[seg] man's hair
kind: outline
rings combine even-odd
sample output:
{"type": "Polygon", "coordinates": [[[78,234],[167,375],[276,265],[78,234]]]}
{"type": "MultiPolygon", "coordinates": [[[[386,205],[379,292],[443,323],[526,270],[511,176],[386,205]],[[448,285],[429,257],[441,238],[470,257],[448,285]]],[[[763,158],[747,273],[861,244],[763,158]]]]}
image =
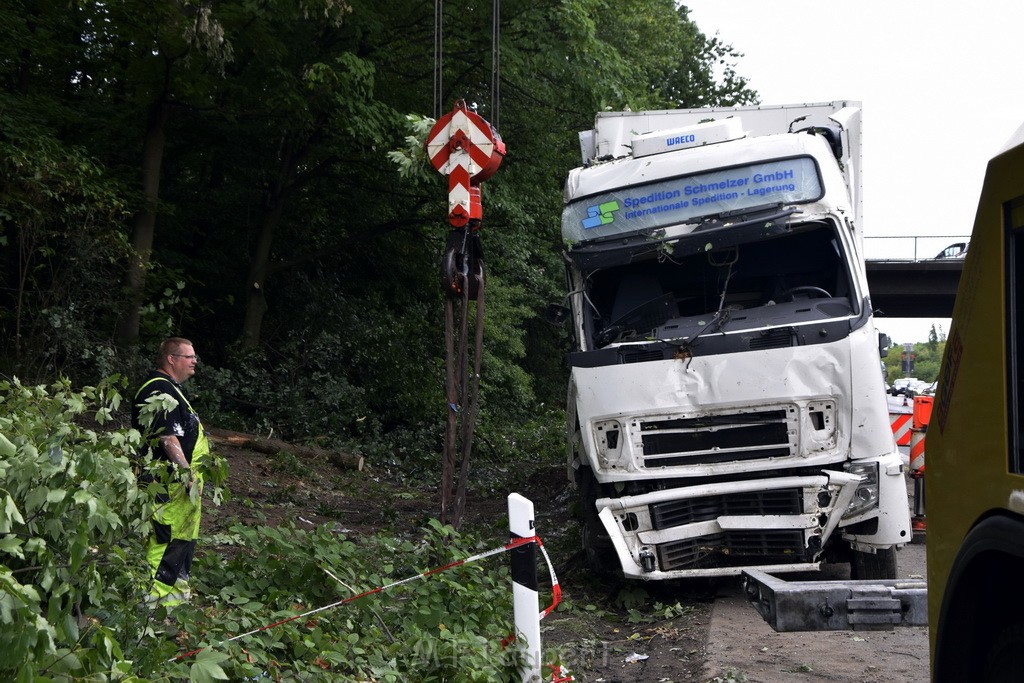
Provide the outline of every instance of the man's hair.
{"type": "Polygon", "coordinates": [[[167,356],[180,352],[181,348],[186,345],[193,346],[192,342],[187,339],[179,337],[172,337],[163,341],[159,348],[157,360],[158,367],[163,364],[167,356]]]}

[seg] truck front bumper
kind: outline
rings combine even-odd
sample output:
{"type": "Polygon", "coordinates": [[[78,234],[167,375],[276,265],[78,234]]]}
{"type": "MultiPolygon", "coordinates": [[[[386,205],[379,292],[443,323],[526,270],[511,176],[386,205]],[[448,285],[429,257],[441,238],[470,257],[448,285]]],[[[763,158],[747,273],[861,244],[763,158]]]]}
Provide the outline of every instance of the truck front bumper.
{"type": "Polygon", "coordinates": [[[861,476],[847,472],[827,470],[818,475],[781,477],[680,487],[631,496],[597,499],[599,517],[611,538],[625,577],[646,580],[735,575],[750,567],[773,573],[819,569],[820,555],[855,496],[861,476]]]}

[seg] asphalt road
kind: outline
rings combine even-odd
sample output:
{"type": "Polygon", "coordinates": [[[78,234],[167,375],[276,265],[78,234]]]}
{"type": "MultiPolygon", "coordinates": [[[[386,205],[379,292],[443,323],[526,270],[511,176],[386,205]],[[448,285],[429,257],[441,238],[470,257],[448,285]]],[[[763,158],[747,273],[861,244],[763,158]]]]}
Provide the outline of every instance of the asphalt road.
{"type": "MultiPolygon", "coordinates": [[[[736,580],[722,585],[714,605],[708,642],[704,681],[744,681],[748,683],[781,683],[819,681],[831,681],[841,683],[888,683],[899,681],[906,683],[927,683],[929,679],[928,627],[898,627],[891,631],[840,631],[793,633],[776,633],[743,597],[740,581],[736,580]]],[[[899,578],[926,579],[926,544],[922,542],[905,545],[897,555],[899,578]]],[[[847,567],[837,566],[823,570],[821,578],[849,578],[847,567]]],[[[908,492],[913,495],[913,485],[908,479],[908,492]]]]}

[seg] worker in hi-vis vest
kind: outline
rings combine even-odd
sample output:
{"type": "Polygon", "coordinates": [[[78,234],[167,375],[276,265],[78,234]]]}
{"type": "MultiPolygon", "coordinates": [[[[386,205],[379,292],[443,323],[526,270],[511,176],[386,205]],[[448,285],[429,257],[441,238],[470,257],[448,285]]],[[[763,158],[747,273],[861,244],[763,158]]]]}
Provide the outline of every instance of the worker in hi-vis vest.
{"type": "MultiPolygon", "coordinates": [[[[160,345],[156,371],[152,371],[137,391],[133,402],[132,424],[143,436],[143,457],[150,452],[154,462],[166,461],[166,469],[152,470],[166,473],[166,492],[157,495],[151,535],[147,545],[147,557],[153,580],[150,592],[151,606],[161,605],[169,607],[185,602],[190,598],[189,580],[200,524],[203,477],[198,466],[209,453],[209,445],[198,415],[185,397],[181,384],[195,374],[198,359],[191,341],[173,336],[160,345]]],[[[153,480],[149,473],[143,472],[140,484],[153,480]]]]}

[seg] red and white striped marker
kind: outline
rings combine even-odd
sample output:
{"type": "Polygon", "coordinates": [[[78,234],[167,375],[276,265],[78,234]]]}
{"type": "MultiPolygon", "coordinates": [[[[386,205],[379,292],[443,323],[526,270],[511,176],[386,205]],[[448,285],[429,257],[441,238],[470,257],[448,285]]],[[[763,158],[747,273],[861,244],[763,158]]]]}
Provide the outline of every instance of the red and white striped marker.
{"type": "Polygon", "coordinates": [[[915,428],[911,429],[911,434],[909,458],[909,468],[912,474],[924,469],[925,465],[925,450],[926,428],[915,428]]]}
{"type": "Polygon", "coordinates": [[[911,436],[912,419],[913,415],[909,413],[890,413],[891,426],[897,445],[902,446],[909,445],[911,436]]]}
{"type": "MultiPolygon", "coordinates": [[[[516,630],[516,643],[520,656],[520,671],[522,683],[540,683],[542,679],[538,581],[536,566],[536,544],[527,544],[511,550],[511,572],[513,585],[514,622],[516,630]]],[[[535,536],[535,519],[533,502],[514,492],[508,496],[509,525],[512,542],[535,536]]]]}
{"type": "Polygon", "coordinates": [[[426,145],[427,155],[435,169],[449,178],[449,220],[452,227],[478,229],[482,217],[481,195],[479,185],[497,170],[506,151],[504,143],[488,121],[467,109],[465,101],[456,102],[453,110],[439,119],[429,133],[426,145]]]}

